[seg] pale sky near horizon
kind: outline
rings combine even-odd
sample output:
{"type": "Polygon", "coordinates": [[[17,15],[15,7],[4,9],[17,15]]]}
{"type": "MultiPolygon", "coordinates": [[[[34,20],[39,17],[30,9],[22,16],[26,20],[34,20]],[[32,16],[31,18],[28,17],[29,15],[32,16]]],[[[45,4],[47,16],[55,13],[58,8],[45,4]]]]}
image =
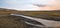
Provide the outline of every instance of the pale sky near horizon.
{"type": "Polygon", "coordinates": [[[43,4],[44,3],[45,4],[52,1],[48,0],[0,0],[0,8],[13,8],[23,10],[37,10],[38,7],[32,4],[43,4]]]}

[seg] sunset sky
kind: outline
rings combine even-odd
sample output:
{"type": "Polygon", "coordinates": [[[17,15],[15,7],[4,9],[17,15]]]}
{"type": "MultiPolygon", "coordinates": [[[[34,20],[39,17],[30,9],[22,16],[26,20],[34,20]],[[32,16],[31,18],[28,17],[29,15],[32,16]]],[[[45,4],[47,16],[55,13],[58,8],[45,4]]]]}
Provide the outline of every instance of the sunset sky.
{"type": "MultiPolygon", "coordinates": [[[[50,0],[0,0],[0,8],[12,8],[12,9],[17,9],[17,10],[37,10],[40,7],[34,5],[34,4],[47,4],[48,2],[52,2],[50,0]]],[[[52,1],[54,1],[52,0],[52,1]]]]}

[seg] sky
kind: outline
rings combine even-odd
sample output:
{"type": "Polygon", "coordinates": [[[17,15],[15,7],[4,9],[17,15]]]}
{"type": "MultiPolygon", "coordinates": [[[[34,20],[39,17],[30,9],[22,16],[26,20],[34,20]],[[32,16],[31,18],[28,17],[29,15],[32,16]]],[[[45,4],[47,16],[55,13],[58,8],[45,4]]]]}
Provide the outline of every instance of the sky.
{"type": "Polygon", "coordinates": [[[18,10],[38,10],[40,8],[37,6],[33,4],[45,4],[51,1],[49,0],[0,0],[0,8],[10,8],[18,10]]]}

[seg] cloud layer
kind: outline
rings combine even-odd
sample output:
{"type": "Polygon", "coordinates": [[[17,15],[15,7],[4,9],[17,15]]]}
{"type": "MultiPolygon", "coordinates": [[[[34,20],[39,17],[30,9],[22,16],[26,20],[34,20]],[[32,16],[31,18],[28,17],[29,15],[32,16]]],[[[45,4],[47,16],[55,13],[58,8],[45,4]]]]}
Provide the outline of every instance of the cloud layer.
{"type": "Polygon", "coordinates": [[[14,8],[20,10],[38,10],[38,7],[32,4],[47,4],[48,2],[52,2],[54,0],[50,1],[52,0],[0,0],[0,8],[14,8]]]}

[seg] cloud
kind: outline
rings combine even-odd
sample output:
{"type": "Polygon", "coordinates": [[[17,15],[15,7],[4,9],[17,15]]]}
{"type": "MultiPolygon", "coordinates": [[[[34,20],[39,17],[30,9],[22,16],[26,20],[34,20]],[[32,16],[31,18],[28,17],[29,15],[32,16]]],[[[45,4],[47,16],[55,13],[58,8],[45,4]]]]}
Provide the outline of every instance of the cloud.
{"type": "Polygon", "coordinates": [[[3,8],[12,9],[20,11],[37,11],[39,7],[29,4],[29,5],[24,6],[24,8],[16,7],[9,7],[11,8],[7,7],[3,7],[3,8]],[[26,6],[27,6],[27,7],[26,8],[26,6]]]}
{"type": "Polygon", "coordinates": [[[32,3],[35,4],[33,3],[38,4],[48,5],[52,4],[52,2],[56,1],[54,0],[36,0],[32,3]]]}
{"type": "Polygon", "coordinates": [[[38,10],[38,7],[32,4],[47,4],[47,3],[52,1],[50,0],[0,0],[1,2],[0,3],[0,7],[9,8],[14,8],[20,10],[38,10]]]}
{"type": "Polygon", "coordinates": [[[29,10],[30,8],[30,10],[35,7],[33,6],[32,1],[32,0],[2,0],[1,4],[2,3],[2,5],[0,5],[0,7],[7,8],[13,8],[20,9],[24,9],[29,10]]]}

